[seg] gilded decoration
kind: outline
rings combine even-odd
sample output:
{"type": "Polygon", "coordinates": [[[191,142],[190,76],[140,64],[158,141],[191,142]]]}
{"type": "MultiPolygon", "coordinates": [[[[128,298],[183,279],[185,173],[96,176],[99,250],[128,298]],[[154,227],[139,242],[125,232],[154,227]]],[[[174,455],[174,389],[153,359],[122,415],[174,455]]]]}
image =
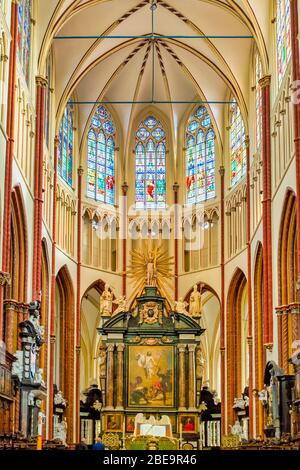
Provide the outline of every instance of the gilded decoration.
{"type": "Polygon", "coordinates": [[[163,313],[159,308],[158,304],[155,302],[149,302],[145,303],[143,308],[140,312],[140,316],[139,323],[140,325],[144,323],[151,325],[157,323],[162,324],[162,321],[163,313]]]}

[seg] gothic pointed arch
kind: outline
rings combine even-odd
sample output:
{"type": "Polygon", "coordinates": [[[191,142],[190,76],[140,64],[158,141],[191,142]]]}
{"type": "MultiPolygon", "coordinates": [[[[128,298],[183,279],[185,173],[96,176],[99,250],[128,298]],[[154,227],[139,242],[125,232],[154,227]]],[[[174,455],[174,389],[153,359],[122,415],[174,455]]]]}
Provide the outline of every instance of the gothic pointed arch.
{"type": "Polygon", "coordinates": [[[27,278],[28,256],[28,242],[27,227],[26,214],[21,187],[18,185],[13,188],[11,196],[12,200],[11,227],[11,252],[10,267],[11,285],[6,287],[5,292],[5,298],[14,300],[18,302],[27,302],[27,278]]]}
{"type": "Polygon", "coordinates": [[[255,365],[255,388],[257,391],[255,398],[256,422],[256,435],[259,435],[263,436],[264,420],[264,415],[263,408],[258,397],[258,392],[262,390],[264,385],[263,380],[265,365],[264,334],[263,307],[263,297],[264,293],[263,288],[263,250],[261,242],[258,243],[255,261],[254,280],[254,343],[255,365]]]}
{"type": "Polygon", "coordinates": [[[297,300],[297,292],[296,288],[297,270],[296,265],[297,246],[296,213],[296,194],[289,188],[286,193],[285,200],[283,206],[279,236],[278,257],[278,290],[279,294],[278,303],[279,306],[277,310],[278,316],[279,355],[280,359],[279,364],[287,373],[290,369],[288,361],[292,354],[293,341],[299,338],[300,328],[300,323],[297,317],[293,312],[292,306],[297,300]]]}
{"type": "Polygon", "coordinates": [[[226,324],[226,363],[227,361],[226,390],[227,394],[226,398],[227,412],[227,427],[234,424],[235,420],[235,412],[233,408],[234,403],[234,399],[240,397],[246,384],[243,381],[243,356],[245,356],[246,347],[245,341],[246,339],[243,333],[243,324],[245,320],[244,314],[247,309],[245,306],[245,297],[247,290],[247,281],[245,275],[242,270],[238,268],[233,276],[228,290],[226,324]]]}
{"type": "Polygon", "coordinates": [[[186,182],[186,188],[187,194],[186,196],[187,204],[195,204],[214,198],[216,193],[215,160],[215,133],[210,115],[205,106],[202,105],[196,108],[189,118],[186,128],[185,137],[185,150],[186,182]]]}
{"type": "Polygon", "coordinates": [[[55,362],[55,383],[60,391],[62,391],[69,404],[66,411],[66,415],[68,424],[68,431],[67,438],[68,442],[72,442],[73,438],[74,420],[73,412],[75,383],[75,371],[74,367],[75,353],[75,324],[74,301],[74,291],[71,277],[67,267],[63,266],[58,273],[56,277],[56,316],[55,335],[56,339],[55,362]]]}
{"type": "Polygon", "coordinates": [[[136,131],[135,162],[136,186],[135,201],[137,209],[162,209],[166,207],[166,159],[167,147],[166,132],[160,121],[153,115],[148,115],[139,125],[136,131]]]}
{"type": "Polygon", "coordinates": [[[111,205],[115,205],[115,175],[116,127],[113,118],[104,105],[98,106],[91,120],[89,130],[87,136],[87,196],[99,202],[111,205]]]}

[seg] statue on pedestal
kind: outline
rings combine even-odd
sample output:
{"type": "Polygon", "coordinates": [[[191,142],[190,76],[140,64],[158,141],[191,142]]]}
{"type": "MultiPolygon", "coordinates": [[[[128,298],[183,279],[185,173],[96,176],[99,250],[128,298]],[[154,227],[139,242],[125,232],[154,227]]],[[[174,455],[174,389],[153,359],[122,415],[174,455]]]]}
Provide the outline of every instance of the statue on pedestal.
{"type": "Polygon", "coordinates": [[[128,309],[127,304],[127,300],[125,296],[122,296],[118,299],[113,301],[113,305],[114,304],[118,305],[118,307],[113,313],[113,315],[115,315],[119,313],[127,312],[128,309]]]}
{"type": "Polygon", "coordinates": [[[152,287],[156,286],[156,275],[157,277],[156,269],[155,260],[153,255],[151,253],[147,265],[147,286],[152,287]]]}
{"type": "Polygon", "coordinates": [[[189,316],[189,313],[186,308],[188,305],[189,304],[185,301],[184,301],[182,297],[180,297],[179,300],[174,303],[174,310],[177,314],[178,313],[184,314],[189,316]]]}
{"type": "Polygon", "coordinates": [[[65,416],[62,421],[56,425],[55,436],[55,438],[60,440],[64,445],[66,445],[67,435],[67,422],[65,416]]]}
{"type": "Polygon", "coordinates": [[[189,307],[189,314],[193,317],[201,317],[202,313],[202,295],[201,297],[202,291],[202,283],[200,286],[200,293],[198,290],[198,286],[196,285],[195,284],[192,292],[190,296],[189,307]]]}
{"type": "Polygon", "coordinates": [[[103,316],[111,316],[112,312],[113,295],[108,284],[105,284],[105,288],[100,298],[100,315],[103,316]]]}
{"type": "Polygon", "coordinates": [[[99,355],[98,353],[99,363],[99,367],[100,377],[106,377],[106,366],[107,362],[106,358],[107,354],[106,355],[106,350],[105,346],[101,345],[99,349],[99,355]]]}
{"type": "Polygon", "coordinates": [[[231,425],[229,426],[231,429],[231,434],[239,437],[240,441],[241,439],[243,434],[243,430],[241,425],[239,421],[237,419],[232,427],[231,425]]]}

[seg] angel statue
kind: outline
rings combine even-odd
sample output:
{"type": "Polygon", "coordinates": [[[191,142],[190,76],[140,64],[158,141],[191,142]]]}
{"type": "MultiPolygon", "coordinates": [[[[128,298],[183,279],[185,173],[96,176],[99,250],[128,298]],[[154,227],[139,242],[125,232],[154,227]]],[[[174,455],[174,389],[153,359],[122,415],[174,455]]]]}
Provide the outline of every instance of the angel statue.
{"type": "Polygon", "coordinates": [[[103,316],[111,316],[112,312],[113,295],[108,284],[105,284],[105,288],[100,298],[100,315],[103,316]]]}
{"type": "Polygon", "coordinates": [[[177,313],[186,314],[184,315],[189,315],[189,313],[186,309],[186,308],[188,305],[188,304],[186,301],[185,302],[181,296],[179,299],[179,301],[175,301],[174,306],[174,311],[177,313]]]}
{"type": "Polygon", "coordinates": [[[117,309],[113,312],[113,315],[119,314],[120,313],[127,312],[128,308],[127,305],[127,301],[125,296],[122,296],[118,299],[113,301],[113,305],[114,304],[118,305],[117,309]]]}

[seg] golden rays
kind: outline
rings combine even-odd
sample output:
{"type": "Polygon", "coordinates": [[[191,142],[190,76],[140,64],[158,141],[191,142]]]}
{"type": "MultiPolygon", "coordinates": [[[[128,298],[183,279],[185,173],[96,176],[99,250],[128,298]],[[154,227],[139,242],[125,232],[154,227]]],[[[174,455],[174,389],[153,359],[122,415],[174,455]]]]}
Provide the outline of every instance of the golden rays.
{"type": "Polygon", "coordinates": [[[149,241],[143,250],[133,250],[130,252],[131,256],[131,261],[127,273],[128,277],[134,281],[135,286],[134,297],[141,294],[147,283],[147,269],[148,265],[151,261],[154,262],[156,285],[160,292],[169,300],[166,290],[166,286],[172,289],[174,276],[172,272],[172,267],[174,264],[174,257],[168,256],[167,252],[162,250],[162,247],[152,247],[149,241]]]}

